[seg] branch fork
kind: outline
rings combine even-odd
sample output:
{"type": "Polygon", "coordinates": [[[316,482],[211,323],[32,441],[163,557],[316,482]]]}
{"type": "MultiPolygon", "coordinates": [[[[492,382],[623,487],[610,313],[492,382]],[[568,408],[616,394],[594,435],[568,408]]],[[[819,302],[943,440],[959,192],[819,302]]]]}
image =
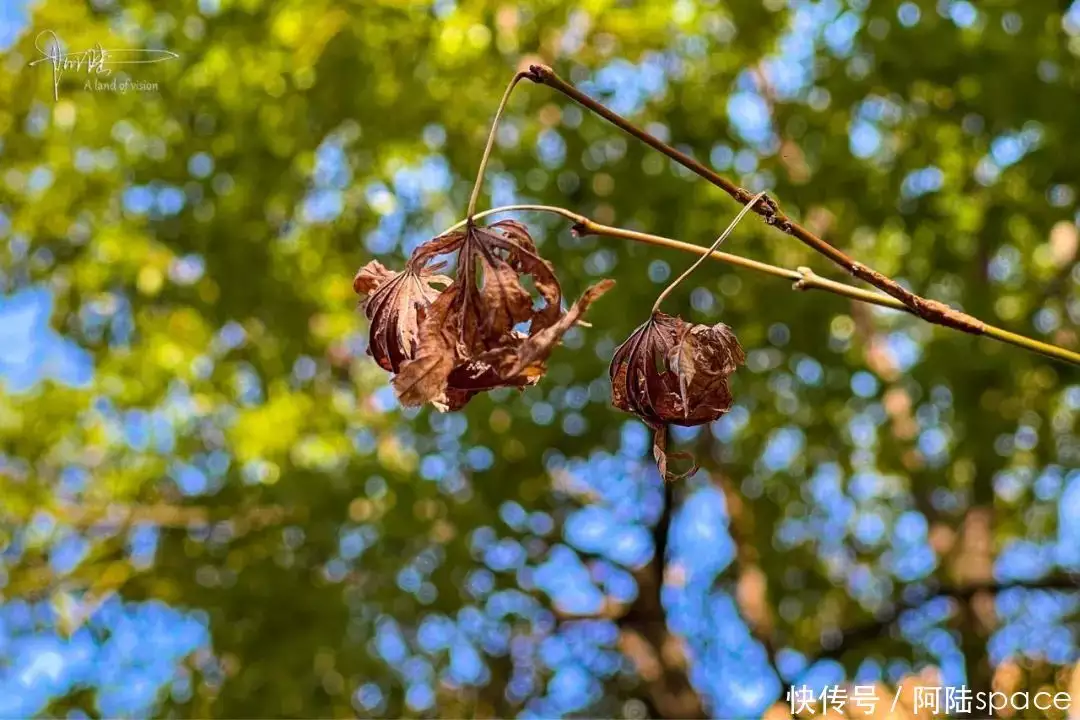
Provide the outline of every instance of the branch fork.
{"type": "MultiPolygon", "coordinates": [[[[854,259],[785,215],[774,200],[766,195],[753,204],[753,211],[769,225],[809,246],[858,279],[864,281],[897,301],[903,309],[927,322],[977,336],[985,335],[1076,365],[1080,365],[1080,353],[1012,333],[993,326],[937,300],[925,298],[905,288],[894,280],[854,259]]],[[[742,205],[747,206],[754,197],[750,192],[716,173],[696,160],[635,125],[565,81],[546,65],[532,64],[527,70],[517,74],[511,86],[523,78],[552,88],[688,169],[722,190],[742,205]]],[[[786,271],[795,274],[796,289],[843,286],[817,277],[811,272],[804,271],[786,271]]]]}

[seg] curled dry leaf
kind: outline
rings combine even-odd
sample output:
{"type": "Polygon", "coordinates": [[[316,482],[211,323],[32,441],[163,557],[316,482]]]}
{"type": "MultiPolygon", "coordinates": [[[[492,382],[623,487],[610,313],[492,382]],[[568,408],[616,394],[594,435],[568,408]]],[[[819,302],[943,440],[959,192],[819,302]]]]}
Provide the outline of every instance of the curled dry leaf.
{"type": "Polygon", "coordinates": [[[475,393],[499,387],[524,387],[536,383],[546,371],[546,359],[563,334],[578,321],[589,304],[613,285],[611,280],[594,285],[566,313],[561,309],[562,291],[551,265],[541,258],[525,226],[513,221],[503,221],[484,227],[468,224],[465,229],[444,234],[417,248],[403,273],[396,275],[372,262],[358,274],[355,284],[359,292],[375,288],[365,308],[372,321],[372,349],[377,340],[402,338],[396,345],[387,341],[372,353],[383,367],[397,374],[392,383],[403,405],[415,406],[430,402],[442,410],[461,408],[475,393]],[[457,252],[457,273],[453,281],[424,269],[437,256],[457,252]],[[389,314],[383,321],[386,330],[376,335],[374,314],[385,307],[389,314]],[[528,277],[538,296],[536,302],[522,281],[528,277]],[[435,281],[449,284],[441,293],[430,288],[435,281]],[[385,295],[389,299],[375,306],[375,298],[385,295]],[[383,290],[392,283],[398,283],[401,289],[383,290]]]}
{"type": "Polygon", "coordinates": [[[584,324],[580,319],[589,306],[598,298],[614,286],[615,280],[606,279],[589,287],[585,292],[557,322],[526,339],[514,354],[508,354],[504,361],[504,368],[512,360],[513,364],[506,372],[507,376],[530,375],[542,375],[545,362],[554,346],[569,329],[576,324],[584,324]]]}
{"type": "Polygon", "coordinates": [[[695,426],[716,420],[729,410],[732,402],[728,378],[745,360],[744,352],[731,329],[722,323],[711,326],[690,323],[656,310],[647,322],[642,325],[615,351],[609,370],[612,386],[612,401],[615,407],[638,416],[654,430],[654,454],[662,474],[666,475],[666,425],[695,426]]]}
{"type": "Polygon", "coordinates": [[[433,269],[417,272],[410,268],[402,272],[391,271],[377,261],[372,261],[363,267],[354,278],[353,289],[362,297],[368,297],[363,307],[370,324],[368,352],[384,370],[397,373],[404,362],[412,358],[418,345],[419,327],[429,306],[440,293],[432,284],[449,285],[451,281],[448,277],[433,274],[433,269]]]}

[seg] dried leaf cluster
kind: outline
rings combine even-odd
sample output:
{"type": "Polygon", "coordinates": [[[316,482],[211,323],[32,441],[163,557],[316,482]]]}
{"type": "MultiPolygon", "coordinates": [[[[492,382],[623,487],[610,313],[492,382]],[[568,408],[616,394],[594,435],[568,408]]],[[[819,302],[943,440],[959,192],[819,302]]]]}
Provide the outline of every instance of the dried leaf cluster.
{"type": "MultiPolygon", "coordinates": [[[[418,247],[402,272],[391,271],[375,260],[364,266],[354,278],[354,290],[367,300],[362,307],[370,323],[369,353],[383,369],[395,374],[393,386],[401,402],[408,407],[431,403],[441,410],[461,409],[477,392],[502,387],[522,388],[536,383],[545,374],[547,357],[565,332],[580,320],[587,307],[615,283],[607,279],[591,287],[565,312],[561,307],[562,289],[551,265],[542,258],[524,225],[508,219],[485,227],[469,224],[462,230],[446,233],[418,247]],[[438,257],[457,252],[457,270],[454,279],[438,273],[446,264],[434,262],[438,257]],[[522,284],[526,277],[536,289],[537,301],[522,284]]],[[[740,344],[729,326],[693,324],[656,310],[615,352],[609,369],[613,405],[642,419],[654,432],[654,455],[661,472],[667,475],[666,429],[669,424],[692,426],[713,422],[730,409],[732,400],[727,378],[746,360],[740,344]]]]}
{"type": "Polygon", "coordinates": [[[567,310],[562,309],[562,290],[551,264],[542,258],[524,225],[508,219],[485,227],[468,223],[464,229],[446,233],[416,248],[403,271],[395,273],[373,260],[355,276],[354,290],[367,299],[363,309],[370,322],[369,352],[383,369],[395,374],[393,387],[405,407],[431,403],[442,411],[462,408],[476,393],[501,387],[523,388],[538,382],[545,372],[547,358],[564,333],[579,320],[587,307],[615,283],[609,279],[592,286],[567,310]],[[437,257],[457,253],[456,275],[453,279],[435,273],[443,266],[432,263],[437,257]],[[527,279],[537,293],[536,301],[523,283],[527,279]]]}
{"type": "MultiPolygon", "coordinates": [[[[708,250],[658,296],[650,317],[616,350],[609,369],[613,406],[638,416],[654,430],[654,455],[662,474],[667,475],[666,433],[668,425],[694,426],[714,421],[729,410],[733,401],[727,380],[746,359],[733,331],[725,325],[692,324],[658,310],[665,297],[712,253],[754,207],[766,221],[805,243],[886,294],[873,301],[852,289],[843,293],[876,304],[895,306],[886,295],[923,320],[979,335],[995,330],[994,337],[1077,363],[1075,353],[999,330],[941,303],[920,297],[853,259],[784,216],[764,191],[753,196],[576,90],[544,65],[530,65],[528,71],[519,71],[507,87],[494,118],[468,205],[466,227],[446,233],[418,247],[401,273],[389,270],[374,260],[356,274],[353,289],[366,300],[363,309],[370,322],[369,352],[386,371],[396,374],[391,384],[406,407],[430,403],[442,410],[461,409],[477,392],[502,387],[522,388],[537,383],[546,371],[546,359],[563,335],[614,282],[607,279],[591,287],[567,310],[562,309],[562,291],[551,264],[541,257],[525,226],[511,220],[476,226],[474,212],[500,118],[515,85],[523,78],[549,85],[729,193],[744,207],[708,250]],[[457,253],[457,269],[454,279],[438,273],[442,266],[433,262],[438,256],[457,253]],[[523,281],[527,279],[538,295],[535,301],[523,281]]],[[[579,218],[575,229],[595,224],[558,207],[521,206],[579,218]]],[[[795,288],[806,289],[813,274],[800,267],[795,288]]],[[[790,278],[785,270],[754,262],[754,266],[790,278]]],[[[838,291],[843,285],[817,283],[812,286],[838,291]]]]}
{"type": "MultiPolygon", "coordinates": [[[[509,219],[481,227],[474,222],[474,210],[499,120],[514,85],[525,75],[518,73],[506,90],[495,117],[472,192],[463,229],[449,231],[416,248],[402,272],[394,272],[372,260],[355,275],[354,290],[367,299],[363,309],[370,322],[369,352],[386,371],[396,374],[391,383],[404,406],[431,404],[443,411],[461,408],[478,392],[503,387],[523,388],[536,383],[545,374],[547,357],[566,331],[575,324],[590,305],[615,283],[609,279],[593,285],[567,310],[562,310],[562,291],[552,265],[541,257],[525,226],[509,219]],[[437,274],[444,265],[435,262],[438,257],[457,253],[455,278],[437,274]],[[523,280],[535,290],[535,300],[523,280]]],[[[669,424],[691,426],[711,422],[729,410],[732,400],[727,378],[745,361],[743,351],[731,329],[721,323],[711,326],[692,324],[658,310],[665,297],[706,258],[765,195],[762,191],[748,202],[710,249],[658,296],[650,317],[616,350],[609,370],[614,406],[638,416],[654,430],[654,455],[662,475],[667,476],[666,430],[669,424]]]]}
{"type": "MultiPolygon", "coordinates": [[[[403,406],[431,404],[443,411],[462,408],[476,393],[500,387],[523,388],[536,383],[545,374],[547,357],[566,331],[580,320],[587,307],[615,283],[607,279],[589,288],[567,311],[562,309],[562,290],[551,264],[541,257],[526,228],[518,222],[507,220],[483,227],[468,222],[464,229],[443,234],[417,248],[401,272],[391,271],[375,260],[362,267],[354,279],[354,290],[366,300],[363,307],[370,324],[369,352],[383,369],[395,374],[392,384],[403,406]],[[457,253],[455,278],[437,273],[445,266],[437,257],[457,253]],[[526,289],[525,280],[535,288],[536,298],[526,289]]],[[[727,379],[746,360],[741,346],[729,326],[693,324],[654,308],[650,317],[615,352],[609,369],[613,406],[639,416],[654,432],[654,455],[661,473],[667,475],[666,429],[668,425],[693,426],[712,422],[729,410],[733,401],[727,379]]]]}

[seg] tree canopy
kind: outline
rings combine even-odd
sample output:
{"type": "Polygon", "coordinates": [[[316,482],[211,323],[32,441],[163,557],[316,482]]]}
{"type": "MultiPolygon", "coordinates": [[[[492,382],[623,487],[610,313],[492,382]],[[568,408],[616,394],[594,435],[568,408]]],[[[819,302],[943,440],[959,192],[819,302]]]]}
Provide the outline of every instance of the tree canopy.
{"type": "MultiPolygon", "coordinates": [[[[403,408],[368,350],[368,326],[351,283],[371,259],[398,270],[415,248],[463,219],[498,100],[515,70],[540,62],[636,125],[752,192],[765,190],[793,220],[904,286],[1015,333],[1080,352],[1080,146],[1080,0],[754,0],[454,2],[46,0],[0,13],[0,602],[0,716],[478,716],[745,717],[786,711],[790,687],[848,683],[1068,690],[1076,657],[1080,536],[1080,369],[1035,353],[723,263],[706,262],[665,300],[665,310],[694,323],[729,325],[746,351],[746,364],[729,377],[733,407],[716,422],[671,430],[670,450],[691,452],[701,468],[683,481],[663,482],[652,459],[652,430],[613,406],[607,368],[616,348],[647,320],[656,295],[697,256],[619,238],[573,232],[569,219],[530,211],[494,216],[526,223],[540,253],[555,266],[567,305],[604,277],[617,281],[554,348],[538,385],[480,393],[458,412],[403,408]],[[56,76],[41,52],[49,30],[68,51],[140,49],[176,55],[101,75],[85,64],[56,76]]],[[[524,81],[514,90],[497,133],[478,209],[514,204],[556,205],[601,223],[709,246],[740,208],[729,196],[549,87],[524,81]]],[[[732,254],[857,285],[819,254],[748,215],[722,247],[732,254]]]]}

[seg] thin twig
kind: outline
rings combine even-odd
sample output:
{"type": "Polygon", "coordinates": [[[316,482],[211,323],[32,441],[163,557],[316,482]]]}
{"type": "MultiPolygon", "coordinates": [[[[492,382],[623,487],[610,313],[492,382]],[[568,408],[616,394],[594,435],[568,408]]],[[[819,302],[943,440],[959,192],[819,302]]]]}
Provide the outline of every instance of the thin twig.
{"type": "MultiPolygon", "coordinates": [[[[497,207],[475,214],[473,220],[502,212],[523,211],[541,212],[559,215],[574,222],[574,232],[580,236],[593,235],[624,239],[709,257],[714,260],[792,281],[795,290],[821,290],[862,302],[905,312],[921,318],[916,312],[897,298],[821,277],[807,267],[792,269],[780,267],[751,259],[656,235],[602,224],[567,209],[555,206],[520,204],[497,207]]],[[[1080,367],[1080,353],[1038,341],[982,322],[984,335],[1080,367]]],[[[467,221],[462,220],[444,232],[449,232],[465,225],[467,221]]]]}
{"type": "Polygon", "coordinates": [[[477,201],[496,135],[499,122],[514,88],[521,79],[529,75],[525,71],[517,72],[508,85],[501,100],[492,123],[480,164],[477,176],[471,193],[466,215],[468,222],[472,222],[477,201]]]}
{"type": "MultiPolygon", "coordinates": [[[[987,335],[1074,364],[1080,364],[1080,354],[992,327],[974,317],[935,300],[924,298],[908,290],[892,279],[858,262],[786,216],[772,198],[766,197],[765,201],[757,204],[754,209],[767,223],[804,243],[853,275],[898,300],[913,314],[930,323],[952,328],[974,335],[987,335]]],[[[749,192],[630,122],[560,78],[551,68],[543,65],[531,65],[527,77],[534,82],[551,87],[720,188],[741,204],[746,205],[752,199],[749,192]]]]}
{"type": "Polygon", "coordinates": [[[750,203],[744,206],[728,226],[707,251],[685,271],[662,291],[655,302],[651,314],[657,313],[664,299],[686,278],[726,239],[742,219],[766,193],[762,191],[752,199],[750,203]]]}
{"type": "Polygon", "coordinates": [[[221,521],[228,521],[238,526],[240,532],[282,523],[296,514],[279,505],[269,505],[247,508],[235,513],[221,513],[204,506],[171,505],[166,503],[129,505],[115,503],[104,505],[75,506],[64,504],[50,507],[48,511],[61,523],[83,529],[98,527],[122,528],[142,523],[156,525],[162,528],[179,529],[221,521]]]}

